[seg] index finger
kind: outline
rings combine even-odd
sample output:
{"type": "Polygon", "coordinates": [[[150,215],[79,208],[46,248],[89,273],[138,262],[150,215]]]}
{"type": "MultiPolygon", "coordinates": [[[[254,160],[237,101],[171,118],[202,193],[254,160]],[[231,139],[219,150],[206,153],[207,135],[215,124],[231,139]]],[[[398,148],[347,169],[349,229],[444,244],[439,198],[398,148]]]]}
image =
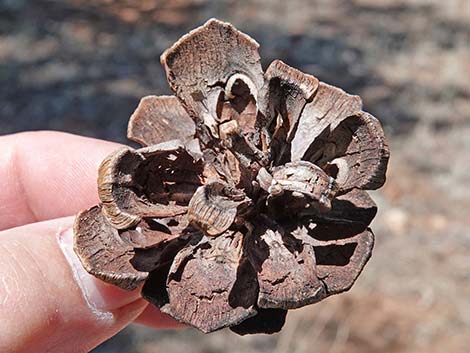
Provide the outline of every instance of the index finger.
{"type": "Polygon", "coordinates": [[[97,191],[97,176],[98,166],[105,157],[114,150],[120,147],[120,144],[60,132],[42,131],[15,134],[0,137],[0,181],[2,186],[0,190],[0,230],[39,221],[72,215],[99,202],[97,191]]]}

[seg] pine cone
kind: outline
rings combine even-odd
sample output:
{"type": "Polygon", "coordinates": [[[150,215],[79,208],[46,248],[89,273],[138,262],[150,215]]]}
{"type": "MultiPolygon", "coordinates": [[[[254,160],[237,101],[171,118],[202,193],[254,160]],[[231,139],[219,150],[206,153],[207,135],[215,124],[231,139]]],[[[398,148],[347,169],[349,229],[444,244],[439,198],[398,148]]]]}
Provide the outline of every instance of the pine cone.
{"type": "Polygon", "coordinates": [[[368,226],[378,210],[366,191],[383,186],[389,155],[388,147],[380,124],[377,119],[362,110],[361,99],[275,60],[263,74],[256,42],[227,23],[213,19],[183,37],[160,57],[170,85],[176,96],[144,96],[129,122],[128,137],[142,145],[139,149],[125,147],[108,156],[100,165],[98,186],[101,204],[78,214],[75,224],[75,250],[86,270],[102,280],[128,290],[142,286],[142,296],[173,317],[206,333],[227,327],[240,334],[279,331],[284,323],[287,310],[311,304],[350,288],[371,255],[374,237],[368,226]]]}

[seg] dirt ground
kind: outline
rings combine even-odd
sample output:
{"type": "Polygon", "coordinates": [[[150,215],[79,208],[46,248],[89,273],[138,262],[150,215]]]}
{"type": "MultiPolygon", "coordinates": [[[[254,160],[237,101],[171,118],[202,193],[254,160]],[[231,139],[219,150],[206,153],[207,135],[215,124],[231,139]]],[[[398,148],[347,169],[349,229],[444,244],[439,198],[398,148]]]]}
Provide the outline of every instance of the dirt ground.
{"type": "Polygon", "coordinates": [[[454,353],[467,352],[470,334],[470,68],[470,3],[466,0],[325,0],[321,1],[295,0],[288,1],[252,0],[245,1],[175,0],[112,1],[106,0],[0,0],[0,134],[35,129],[53,129],[124,142],[128,117],[144,94],[170,94],[158,56],[181,35],[212,17],[230,21],[260,42],[264,68],[276,58],[363,98],[365,108],[381,120],[389,138],[391,155],[386,187],[372,194],[379,206],[379,212],[372,226],[377,238],[373,256],[357,283],[350,292],[289,313],[285,328],[280,334],[239,337],[227,330],[208,335],[189,329],[174,331],[157,331],[134,325],[96,349],[94,353],[171,353],[175,352],[202,353],[320,352],[337,353],[401,352],[454,353]]]}

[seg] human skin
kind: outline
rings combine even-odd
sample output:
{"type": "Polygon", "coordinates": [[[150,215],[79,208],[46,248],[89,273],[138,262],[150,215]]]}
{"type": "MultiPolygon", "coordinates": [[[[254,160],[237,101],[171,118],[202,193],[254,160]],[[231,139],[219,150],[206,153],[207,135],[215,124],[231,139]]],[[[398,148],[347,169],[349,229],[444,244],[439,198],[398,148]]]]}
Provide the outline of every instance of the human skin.
{"type": "Polygon", "coordinates": [[[98,166],[107,154],[120,147],[118,144],[59,132],[43,131],[0,136],[0,346],[0,352],[47,352],[76,353],[87,352],[118,332],[133,321],[158,328],[172,328],[181,326],[176,322],[140,298],[140,289],[128,292],[102,282],[86,273],[72,250],[72,227],[75,213],[99,203],[96,183],[98,166]]]}

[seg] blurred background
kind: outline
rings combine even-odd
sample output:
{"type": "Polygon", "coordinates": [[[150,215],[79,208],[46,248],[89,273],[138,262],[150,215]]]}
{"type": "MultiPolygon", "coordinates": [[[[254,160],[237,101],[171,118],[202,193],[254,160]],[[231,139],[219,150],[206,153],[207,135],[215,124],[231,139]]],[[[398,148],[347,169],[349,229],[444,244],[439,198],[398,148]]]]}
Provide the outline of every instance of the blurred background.
{"type": "Polygon", "coordinates": [[[265,0],[232,1],[200,0],[69,0],[57,1],[35,0],[0,0],[0,134],[36,129],[54,129],[126,143],[126,129],[128,118],[144,94],[170,94],[158,56],[183,34],[214,16],[230,22],[259,41],[264,68],[277,57],[288,64],[362,97],[365,109],[381,119],[389,139],[391,152],[387,184],[373,195],[379,206],[379,213],[372,225],[377,239],[373,257],[350,292],[289,313],[285,327],[280,334],[240,337],[226,330],[206,336],[194,330],[158,331],[135,325],[97,348],[93,353],[174,353],[250,353],[273,352],[277,353],[462,352],[467,352],[470,338],[470,85],[470,2],[466,0],[328,0],[320,1],[298,0],[283,1],[265,0]]]}

